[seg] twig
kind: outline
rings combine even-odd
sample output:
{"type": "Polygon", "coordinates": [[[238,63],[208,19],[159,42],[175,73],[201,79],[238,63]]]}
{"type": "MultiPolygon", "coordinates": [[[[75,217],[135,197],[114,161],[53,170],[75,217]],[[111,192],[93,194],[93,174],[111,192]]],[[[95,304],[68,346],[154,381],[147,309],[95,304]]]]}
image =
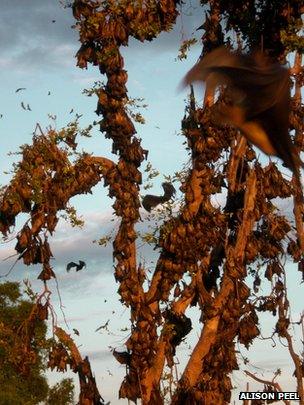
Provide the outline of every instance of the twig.
{"type": "MultiPolygon", "coordinates": [[[[256,376],[250,372],[246,370],[245,369],[244,373],[256,381],[260,383],[265,385],[272,386],[275,390],[279,392],[283,392],[280,385],[276,382],[262,379],[256,376]]],[[[286,405],[290,405],[290,401],[286,400],[283,400],[284,404],[286,405]]]]}

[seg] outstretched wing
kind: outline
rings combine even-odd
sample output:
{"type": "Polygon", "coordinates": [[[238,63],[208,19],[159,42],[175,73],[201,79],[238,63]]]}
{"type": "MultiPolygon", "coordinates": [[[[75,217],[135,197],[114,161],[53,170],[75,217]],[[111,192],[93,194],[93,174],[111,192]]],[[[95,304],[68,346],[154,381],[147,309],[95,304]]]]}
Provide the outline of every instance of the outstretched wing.
{"type": "Polygon", "coordinates": [[[156,207],[157,205],[162,204],[170,200],[175,193],[176,191],[174,187],[171,183],[167,182],[161,183],[164,190],[164,195],[160,196],[155,195],[151,195],[149,194],[145,196],[144,197],[142,201],[142,206],[149,212],[150,212],[152,208],[156,207]]]}
{"type": "Polygon", "coordinates": [[[86,263],[83,261],[79,260],[79,263],[76,268],[76,271],[79,271],[83,269],[83,267],[86,267],[86,263]]]}
{"type": "Polygon", "coordinates": [[[205,56],[187,73],[182,82],[181,86],[184,87],[196,81],[206,81],[211,91],[213,91],[219,86],[227,86],[233,101],[242,103],[250,115],[253,116],[279,103],[283,103],[288,106],[289,99],[288,95],[289,85],[289,73],[287,69],[278,63],[271,63],[265,56],[260,53],[256,53],[252,55],[245,55],[238,52],[231,52],[224,47],[219,47],[205,56]]]}
{"type": "Polygon", "coordinates": [[[176,192],[176,191],[174,187],[171,183],[167,182],[161,183],[164,190],[164,196],[168,201],[176,192]]]}
{"type": "Polygon", "coordinates": [[[79,271],[83,269],[83,267],[86,267],[86,263],[83,261],[79,260],[79,263],[78,264],[74,262],[69,262],[66,267],[66,270],[69,272],[71,268],[75,267],[77,272],[78,271],[79,271]]]}
{"type": "Polygon", "coordinates": [[[278,155],[287,166],[298,176],[298,167],[301,162],[297,155],[289,134],[290,92],[290,78],[288,69],[277,62],[271,61],[262,54],[258,53],[248,55],[237,52],[232,52],[222,47],[211,52],[201,59],[186,75],[182,82],[184,86],[196,81],[206,81],[212,92],[219,86],[225,86],[231,107],[219,106],[218,115],[223,123],[229,123],[240,129],[249,140],[266,153],[278,155]]]}
{"type": "Polygon", "coordinates": [[[71,268],[79,266],[78,265],[78,264],[74,262],[69,262],[66,267],[67,272],[69,272],[71,268]]]}

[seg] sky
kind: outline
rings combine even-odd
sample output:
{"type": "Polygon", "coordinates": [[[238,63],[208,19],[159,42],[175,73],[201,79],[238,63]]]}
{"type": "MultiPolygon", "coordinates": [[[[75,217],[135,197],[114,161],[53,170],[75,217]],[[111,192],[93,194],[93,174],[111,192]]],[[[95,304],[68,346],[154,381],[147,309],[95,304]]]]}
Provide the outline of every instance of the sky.
{"type": "MultiPolygon", "coordinates": [[[[70,9],[63,9],[57,0],[26,0],[2,0],[0,22],[0,86],[1,90],[0,107],[0,130],[1,140],[0,161],[0,185],[9,182],[12,163],[18,161],[18,155],[8,156],[8,152],[16,152],[21,144],[30,143],[37,123],[44,129],[51,125],[59,129],[63,127],[78,114],[83,114],[79,121],[83,128],[98,118],[95,114],[96,98],[82,95],[83,88],[91,88],[95,81],[104,79],[96,67],[83,70],[76,67],[75,55],[79,47],[77,32],[71,28],[74,21],[70,9]],[[21,107],[21,102],[30,105],[32,111],[24,111],[21,107]],[[16,89],[21,87],[26,89],[15,94],[16,89]]],[[[54,280],[50,281],[52,292],[52,303],[60,325],[66,328],[64,318],[72,335],[74,327],[80,331],[80,337],[73,335],[83,356],[89,356],[101,395],[112,404],[124,404],[128,401],[118,399],[118,388],[125,374],[124,367],[118,364],[111,354],[111,348],[121,349],[128,336],[129,312],[121,305],[117,292],[118,286],[114,279],[111,246],[102,247],[92,242],[107,234],[115,234],[119,224],[113,213],[111,206],[114,202],[107,195],[107,191],[101,184],[93,188],[94,194],[74,197],[71,201],[86,224],[82,229],[72,227],[62,219],[54,236],[49,239],[54,256],[53,266],[57,276],[60,298],[54,280]],[[85,260],[87,267],[81,272],[65,271],[66,262],[85,260]],[[108,328],[95,333],[98,327],[109,321],[108,328]]],[[[182,40],[189,39],[193,31],[198,39],[201,32],[194,30],[202,24],[202,15],[197,0],[185,5],[173,31],[162,35],[150,44],[131,40],[128,47],[122,50],[129,78],[128,85],[129,97],[142,97],[149,108],[141,111],[146,120],[146,124],[136,126],[143,148],[149,150],[149,162],[162,174],[154,180],[152,192],[159,193],[163,175],[172,175],[187,163],[188,157],[183,147],[183,139],[180,135],[180,122],[183,117],[187,92],[177,93],[177,87],[183,76],[200,56],[200,46],[194,46],[186,61],[177,61],[178,49],[182,40]]],[[[278,341],[276,350],[272,350],[270,340],[257,340],[251,355],[241,346],[239,356],[250,357],[252,364],[246,368],[267,379],[277,367],[284,371],[279,381],[286,390],[293,387],[293,380],[288,376],[293,369],[286,349],[278,341]]],[[[110,154],[111,144],[97,129],[90,139],[78,138],[80,148],[96,155],[108,157],[116,161],[117,157],[110,154]]],[[[300,278],[294,266],[288,262],[287,266],[294,316],[294,321],[303,308],[300,298],[303,287],[298,285],[300,278]]],[[[14,262],[15,257],[7,258],[13,254],[15,242],[13,238],[23,224],[24,216],[18,219],[10,241],[0,245],[0,274],[5,274],[14,262]]],[[[39,266],[27,267],[19,263],[14,268],[8,279],[17,280],[29,279],[37,292],[41,291],[43,285],[36,279],[39,272],[39,266]]],[[[187,362],[187,344],[194,345],[201,328],[198,319],[198,314],[192,309],[187,315],[193,315],[193,329],[187,343],[183,343],[177,352],[181,368],[187,362]]],[[[152,270],[158,253],[146,246],[139,245],[138,256],[152,270]]],[[[232,380],[237,389],[245,389],[246,379],[241,371],[233,374],[232,380]]],[[[261,317],[265,331],[262,336],[269,335],[274,326],[273,320],[266,317],[261,317]]],[[[147,232],[150,223],[145,213],[141,211],[142,219],[137,228],[147,232]]],[[[48,379],[53,383],[68,375],[48,371],[48,379]]],[[[292,217],[290,201],[284,201],[280,208],[292,217]]],[[[203,89],[197,89],[197,97],[200,102],[203,96],[203,89]]],[[[250,388],[263,388],[250,380],[250,388]]]]}

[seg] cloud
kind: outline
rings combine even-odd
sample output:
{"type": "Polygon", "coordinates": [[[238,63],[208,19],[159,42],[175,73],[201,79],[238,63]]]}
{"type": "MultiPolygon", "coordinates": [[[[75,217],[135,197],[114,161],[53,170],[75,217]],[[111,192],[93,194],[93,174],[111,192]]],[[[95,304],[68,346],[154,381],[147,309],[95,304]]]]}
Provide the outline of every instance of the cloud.
{"type": "MultiPolygon", "coordinates": [[[[58,323],[61,324],[65,324],[66,321],[68,324],[85,323],[88,321],[88,315],[86,314],[77,315],[78,316],[73,315],[60,318],[58,319],[58,323]]],[[[101,309],[101,308],[97,310],[90,310],[90,320],[97,319],[96,324],[97,324],[99,320],[99,323],[102,316],[102,319],[106,318],[109,314],[109,309],[101,309]]],[[[68,302],[73,302],[71,301],[70,301],[68,302]]]]}
{"type": "MultiPolygon", "coordinates": [[[[74,62],[72,57],[77,51],[79,47],[77,30],[70,28],[75,22],[70,8],[63,9],[59,1],[42,2],[38,0],[3,0],[1,5],[0,28],[0,53],[7,56],[0,60],[0,65],[11,69],[22,70],[61,68],[66,64],[70,66],[74,62]]],[[[196,29],[202,22],[202,10],[198,0],[193,0],[191,6],[185,5],[180,8],[180,14],[172,30],[161,34],[154,41],[142,43],[131,38],[129,42],[129,46],[122,49],[123,53],[129,53],[130,55],[147,53],[153,56],[155,52],[177,51],[183,39],[189,39],[196,29]]],[[[198,31],[195,36],[199,39],[202,31],[198,31]]]]}
{"type": "Polygon", "coordinates": [[[42,2],[39,0],[28,0],[25,2],[22,0],[4,0],[1,5],[0,30],[0,50],[7,49],[11,50],[20,46],[30,46],[33,42],[58,43],[72,42],[77,33],[71,29],[71,25],[75,22],[70,8],[65,9],[60,6],[59,1],[42,2]]]}
{"type": "MultiPolygon", "coordinates": [[[[51,264],[55,272],[59,287],[60,293],[67,294],[71,297],[75,295],[75,286],[77,286],[77,293],[79,297],[87,293],[107,295],[109,290],[107,285],[111,282],[105,280],[110,277],[113,284],[113,263],[111,243],[105,248],[93,243],[93,239],[99,239],[102,233],[111,230],[112,224],[112,213],[110,211],[100,214],[96,212],[85,215],[86,225],[81,229],[72,227],[63,221],[59,221],[58,230],[49,240],[54,259],[51,260],[51,264]],[[66,265],[71,261],[77,262],[80,260],[86,261],[86,268],[78,272],[72,268],[68,274],[66,271],[66,265]]],[[[11,256],[16,253],[14,247],[16,243],[15,238],[8,243],[0,245],[0,274],[3,275],[7,273],[12,266],[14,266],[13,270],[8,278],[1,279],[1,281],[12,280],[21,280],[28,278],[32,283],[35,290],[38,291],[41,289],[41,281],[36,279],[41,271],[41,265],[30,266],[26,266],[20,261],[13,265],[18,256],[11,256]]],[[[52,279],[48,283],[52,291],[56,292],[56,282],[52,279]]]]}
{"type": "Polygon", "coordinates": [[[264,359],[253,362],[255,367],[265,370],[268,370],[268,372],[271,372],[279,368],[282,369],[290,368],[291,364],[292,361],[290,357],[282,358],[284,357],[277,357],[273,356],[273,357],[264,358],[264,359]]]}
{"type": "MultiPolygon", "coordinates": [[[[93,240],[98,239],[105,233],[111,231],[112,227],[117,228],[118,225],[110,221],[113,218],[111,210],[103,213],[94,212],[83,215],[85,222],[84,228],[74,227],[62,220],[58,224],[56,231],[53,236],[49,237],[50,246],[54,256],[53,266],[66,266],[68,261],[76,261],[79,259],[87,260],[87,266],[89,262],[99,260],[101,255],[103,258],[110,257],[111,248],[110,244],[105,249],[94,243],[93,240]]],[[[15,253],[14,248],[17,239],[12,239],[10,242],[1,246],[0,255],[0,270],[7,266],[7,262],[3,262],[4,259],[15,253]]],[[[23,221],[17,229],[22,229],[23,221]]]]}
{"type": "Polygon", "coordinates": [[[31,47],[27,47],[12,55],[4,59],[0,60],[0,65],[2,64],[6,68],[16,70],[14,71],[24,73],[31,72],[36,72],[36,71],[47,67],[46,71],[48,71],[60,68],[74,68],[74,61],[75,47],[69,44],[55,45],[50,46],[42,45],[34,45],[31,47]]]}
{"type": "Polygon", "coordinates": [[[92,87],[93,83],[98,81],[102,81],[103,76],[102,78],[100,75],[87,75],[84,77],[82,76],[82,72],[83,71],[79,70],[77,72],[71,75],[74,82],[79,84],[80,85],[92,87]]]}
{"type": "Polygon", "coordinates": [[[113,356],[109,348],[108,350],[104,349],[105,350],[102,350],[90,351],[85,354],[89,357],[89,360],[100,361],[108,360],[113,358],[113,356]]]}
{"type": "MultiPolygon", "coordinates": [[[[109,242],[105,248],[93,242],[110,233],[114,238],[118,230],[119,224],[118,219],[114,217],[112,210],[102,212],[90,212],[83,215],[85,222],[84,228],[73,228],[63,220],[59,221],[56,231],[48,240],[54,257],[51,261],[51,265],[54,269],[59,286],[60,293],[66,294],[72,297],[75,295],[75,288],[77,285],[77,296],[81,298],[88,294],[94,294],[101,295],[105,297],[115,292],[117,288],[113,278],[114,268],[112,250],[112,242],[109,242]],[[82,259],[86,264],[86,268],[77,272],[72,268],[68,273],[66,270],[66,264],[72,261],[77,262],[82,259]]],[[[1,279],[1,281],[12,280],[21,280],[28,278],[32,283],[35,290],[40,292],[41,286],[41,281],[36,279],[41,271],[41,265],[25,266],[20,260],[14,265],[17,257],[14,247],[16,244],[16,239],[12,238],[10,242],[0,245],[0,275],[6,274],[13,265],[14,267],[9,277],[1,279]]],[[[150,246],[144,245],[138,241],[138,260],[148,259],[142,263],[149,266],[150,260],[157,259],[157,252],[153,250],[150,246]]],[[[138,224],[137,228],[143,231],[149,231],[147,227],[149,223],[146,219],[144,222],[138,224]]],[[[52,279],[48,283],[52,291],[56,291],[56,282],[52,279]]],[[[13,236],[20,230],[24,222],[25,218],[22,221],[18,220],[18,225],[13,236]]]]}
{"type": "Polygon", "coordinates": [[[32,70],[34,67],[47,69],[51,66],[62,67],[67,60],[71,60],[71,50],[74,54],[78,47],[77,37],[78,33],[70,27],[74,22],[71,9],[64,9],[60,6],[59,1],[45,2],[42,4],[40,0],[28,0],[25,2],[21,0],[8,0],[3,2],[1,6],[0,27],[0,50],[1,54],[5,54],[6,58],[1,60],[0,65],[18,70],[32,70]]]}

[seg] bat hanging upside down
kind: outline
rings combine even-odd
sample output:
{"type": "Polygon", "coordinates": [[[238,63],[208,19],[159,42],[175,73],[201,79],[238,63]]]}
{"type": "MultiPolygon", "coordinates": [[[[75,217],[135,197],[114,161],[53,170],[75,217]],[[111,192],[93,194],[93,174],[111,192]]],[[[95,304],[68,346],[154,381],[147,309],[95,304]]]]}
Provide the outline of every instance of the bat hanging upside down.
{"type": "Polygon", "coordinates": [[[243,54],[239,52],[231,52],[223,46],[211,52],[201,59],[186,75],[182,83],[183,87],[197,81],[204,81],[208,90],[213,93],[219,86],[224,86],[229,100],[229,105],[220,105],[214,118],[216,122],[231,125],[239,129],[246,138],[266,154],[278,156],[289,169],[295,174],[298,184],[300,184],[299,175],[299,167],[304,165],[296,151],[289,134],[290,92],[290,78],[288,69],[278,63],[274,63],[261,53],[249,54],[243,54]]]}

